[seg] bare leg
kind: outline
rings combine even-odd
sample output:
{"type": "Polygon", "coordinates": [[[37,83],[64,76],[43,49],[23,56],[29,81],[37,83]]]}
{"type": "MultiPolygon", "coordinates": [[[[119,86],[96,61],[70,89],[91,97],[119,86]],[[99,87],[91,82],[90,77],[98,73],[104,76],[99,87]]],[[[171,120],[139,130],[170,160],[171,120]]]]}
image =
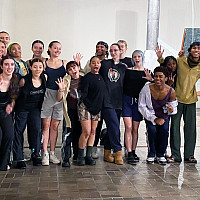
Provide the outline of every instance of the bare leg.
{"type": "Polygon", "coordinates": [[[43,151],[46,152],[47,150],[48,143],[49,139],[49,131],[51,119],[45,118],[42,119],[43,123],[42,122],[43,126],[43,132],[42,130],[43,136],[43,151]]]}
{"type": "Polygon", "coordinates": [[[132,134],[133,125],[132,122],[132,118],[130,117],[123,117],[124,122],[125,126],[125,142],[127,151],[130,152],[132,151],[132,147],[133,147],[132,143],[133,139],[132,134]]]}
{"type": "Polygon", "coordinates": [[[138,131],[140,122],[134,121],[133,122],[133,133],[132,140],[133,138],[132,145],[132,150],[135,150],[137,145],[138,139],[138,131]]]}
{"type": "Polygon", "coordinates": [[[80,149],[84,149],[87,143],[89,137],[91,133],[91,120],[81,120],[82,131],[81,135],[79,139],[79,147],[80,149]]]}
{"type": "Polygon", "coordinates": [[[58,133],[58,128],[60,121],[61,120],[51,119],[50,130],[50,151],[54,151],[56,146],[57,139],[58,133]]]}
{"type": "Polygon", "coordinates": [[[96,130],[98,123],[98,121],[93,121],[92,119],[91,124],[91,131],[88,141],[87,145],[89,146],[93,146],[95,140],[95,136],[96,130]]]}

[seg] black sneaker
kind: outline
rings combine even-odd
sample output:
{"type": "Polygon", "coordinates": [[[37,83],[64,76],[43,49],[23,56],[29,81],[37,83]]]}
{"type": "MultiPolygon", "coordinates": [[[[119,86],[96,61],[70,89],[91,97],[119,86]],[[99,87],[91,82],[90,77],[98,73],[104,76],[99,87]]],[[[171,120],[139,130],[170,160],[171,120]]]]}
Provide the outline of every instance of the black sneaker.
{"type": "Polygon", "coordinates": [[[96,165],[96,161],[91,157],[85,157],[85,164],[88,165],[96,165]]]}
{"type": "Polygon", "coordinates": [[[63,161],[62,163],[62,167],[66,167],[70,168],[70,162],[68,161],[63,161]]]}
{"type": "Polygon", "coordinates": [[[18,169],[26,169],[26,165],[24,161],[18,161],[16,167],[18,169]]]}

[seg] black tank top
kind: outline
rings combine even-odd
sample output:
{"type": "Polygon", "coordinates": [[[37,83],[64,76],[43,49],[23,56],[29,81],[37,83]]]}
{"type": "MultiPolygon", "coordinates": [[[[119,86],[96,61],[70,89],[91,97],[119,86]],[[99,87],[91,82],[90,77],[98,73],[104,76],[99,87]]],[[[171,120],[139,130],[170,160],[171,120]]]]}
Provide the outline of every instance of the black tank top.
{"type": "Polygon", "coordinates": [[[54,82],[58,80],[57,79],[61,77],[62,78],[66,75],[66,71],[65,69],[63,59],[62,61],[62,66],[56,69],[51,68],[47,66],[47,62],[46,61],[46,66],[45,73],[47,76],[47,80],[46,87],[53,90],[58,90],[59,88],[57,84],[54,82]]]}

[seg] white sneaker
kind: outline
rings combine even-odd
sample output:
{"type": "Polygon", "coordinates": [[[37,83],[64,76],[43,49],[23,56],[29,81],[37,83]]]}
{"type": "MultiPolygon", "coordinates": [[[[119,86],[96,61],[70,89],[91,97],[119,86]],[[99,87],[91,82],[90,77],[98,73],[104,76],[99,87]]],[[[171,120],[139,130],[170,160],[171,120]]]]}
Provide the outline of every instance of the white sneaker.
{"type": "Polygon", "coordinates": [[[167,162],[166,158],[164,157],[157,157],[157,160],[158,164],[165,165],[167,162]]]}
{"type": "Polygon", "coordinates": [[[93,147],[92,154],[92,158],[94,159],[98,159],[99,155],[98,157],[97,148],[98,147],[93,147]]]}
{"type": "Polygon", "coordinates": [[[155,158],[153,157],[147,157],[147,160],[146,160],[148,164],[154,164],[155,158]]]}
{"type": "Polygon", "coordinates": [[[42,163],[43,166],[48,166],[49,164],[49,156],[48,152],[44,153],[43,152],[42,163]]]}
{"type": "Polygon", "coordinates": [[[54,152],[55,151],[50,151],[50,162],[54,164],[60,164],[61,161],[57,158],[54,152]]]}

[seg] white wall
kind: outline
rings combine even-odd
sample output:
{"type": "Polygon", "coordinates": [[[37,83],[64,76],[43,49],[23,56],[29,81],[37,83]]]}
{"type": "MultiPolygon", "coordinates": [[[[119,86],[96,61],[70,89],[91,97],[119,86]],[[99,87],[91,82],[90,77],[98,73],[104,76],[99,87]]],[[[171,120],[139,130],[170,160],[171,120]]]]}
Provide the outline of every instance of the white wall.
{"type": "MultiPolygon", "coordinates": [[[[84,55],[83,64],[95,53],[95,45],[100,40],[104,40],[110,44],[120,39],[125,39],[128,43],[128,50],[127,55],[130,56],[133,50],[138,49],[145,50],[146,44],[146,29],[147,25],[146,21],[148,1],[146,0],[58,0],[0,0],[0,30],[5,30],[9,32],[11,37],[11,42],[19,42],[22,47],[22,55],[24,60],[28,59],[32,57],[31,46],[32,41],[36,39],[40,39],[44,41],[45,45],[45,51],[44,56],[47,56],[46,52],[49,42],[53,40],[58,40],[63,44],[63,49],[61,57],[71,61],[73,53],[80,52],[84,55]]],[[[192,23],[191,14],[191,0],[161,0],[160,25],[159,38],[179,52],[181,45],[184,27],[191,27],[192,23]]],[[[200,28],[200,11],[199,13],[200,4],[200,0],[194,0],[195,11],[194,16],[195,20],[194,25],[200,28]]],[[[165,56],[171,54],[167,51],[165,51],[165,56]]]]}

